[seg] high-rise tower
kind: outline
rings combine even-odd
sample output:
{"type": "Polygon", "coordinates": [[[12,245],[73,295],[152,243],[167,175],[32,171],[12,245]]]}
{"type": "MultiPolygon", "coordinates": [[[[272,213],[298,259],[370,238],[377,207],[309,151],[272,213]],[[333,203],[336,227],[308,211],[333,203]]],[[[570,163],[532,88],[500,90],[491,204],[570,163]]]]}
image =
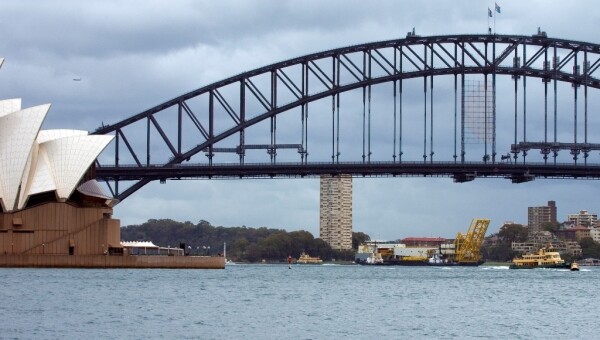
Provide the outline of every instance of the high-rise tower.
{"type": "Polygon", "coordinates": [[[528,226],[532,232],[542,231],[546,223],[557,223],[557,209],[555,201],[548,201],[547,206],[533,207],[528,207],[528,226]]]}
{"type": "Polygon", "coordinates": [[[333,249],[340,250],[352,249],[352,177],[348,175],[333,176],[321,176],[320,183],[320,238],[329,244],[333,249]]]}

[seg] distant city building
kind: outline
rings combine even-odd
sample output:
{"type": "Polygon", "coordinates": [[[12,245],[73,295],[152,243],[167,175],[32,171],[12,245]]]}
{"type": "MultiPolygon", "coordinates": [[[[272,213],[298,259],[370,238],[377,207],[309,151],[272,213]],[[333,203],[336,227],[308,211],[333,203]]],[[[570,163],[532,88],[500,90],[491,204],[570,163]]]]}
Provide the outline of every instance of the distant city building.
{"type": "Polygon", "coordinates": [[[557,231],[556,234],[557,237],[564,240],[577,241],[581,240],[582,238],[591,237],[591,229],[583,226],[575,226],[573,227],[557,231]]]}
{"type": "Polygon", "coordinates": [[[490,236],[485,238],[483,244],[483,246],[496,246],[502,244],[502,239],[497,235],[499,234],[494,234],[490,236]]]}
{"type": "Polygon", "coordinates": [[[540,249],[544,247],[550,247],[562,254],[568,254],[572,256],[577,257],[581,256],[582,250],[578,242],[570,241],[561,241],[555,240],[549,243],[527,242],[520,243],[514,242],[510,245],[512,250],[520,253],[535,253],[540,249]]]}
{"type": "Polygon", "coordinates": [[[595,227],[595,228],[590,229],[590,236],[595,242],[599,242],[600,244],[600,229],[599,227],[595,227]]]}
{"type": "Polygon", "coordinates": [[[408,237],[401,240],[401,243],[406,245],[408,247],[436,247],[449,241],[447,239],[438,237],[434,238],[426,237],[408,237]]]}
{"type": "Polygon", "coordinates": [[[577,242],[565,242],[566,249],[566,253],[571,255],[575,257],[580,257],[582,254],[582,250],[580,244],[577,242]]]}
{"type": "Polygon", "coordinates": [[[533,242],[537,244],[547,244],[552,243],[555,239],[555,237],[551,232],[547,231],[537,231],[535,232],[531,232],[529,233],[527,241],[529,242],[533,242]]]}
{"type": "Polygon", "coordinates": [[[340,250],[347,250],[352,248],[352,177],[348,175],[333,176],[321,176],[320,183],[320,238],[329,244],[333,249],[340,250]]]}
{"type": "Polygon", "coordinates": [[[528,207],[528,225],[531,231],[535,232],[543,230],[546,223],[557,223],[557,210],[556,206],[555,201],[548,201],[547,206],[533,207],[528,207]]]}
{"type": "Polygon", "coordinates": [[[590,227],[594,225],[597,222],[598,218],[597,214],[591,214],[586,210],[582,210],[577,214],[568,214],[567,217],[568,222],[577,226],[586,226],[590,227]]]}
{"type": "Polygon", "coordinates": [[[539,248],[535,242],[512,242],[511,247],[512,250],[516,252],[523,253],[532,253],[536,252],[539,248]]]}

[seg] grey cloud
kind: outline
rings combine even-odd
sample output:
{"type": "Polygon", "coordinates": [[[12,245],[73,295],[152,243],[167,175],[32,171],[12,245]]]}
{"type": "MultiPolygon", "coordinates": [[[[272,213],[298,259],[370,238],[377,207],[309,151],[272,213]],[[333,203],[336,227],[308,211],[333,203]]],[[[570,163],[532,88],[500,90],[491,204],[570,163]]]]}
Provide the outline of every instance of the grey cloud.
{"type": "MultiPolygon", "coordinates": [[[[473,0],[422,2],[394,1],[295,1],[232,1],[85,1],[3,1],[0,5],[0,27],[5,33],[0,41],[0,56],[6,58],[0,74],[0,92],[3,98],[22,97],[25,106],[53,103],[44,128],[65,127],[92,130],[102,123],[113,123],[182,94],[236,74],[279,61],[328,49],[371,41],[401,38],[414,27],[419,35],[482,33],[487,30],[487,7],[494,3],[473,0]],[[74,77],[82,77],[82,82],[72,82],[74,77]]],[[[355,179],[354,228],[377,237],[390,239],[413,235],[453,237],[457,231],[464,231],[473,217],[491,217],[493,230],[506,220],[526,223],[526,207],[556,199],[560,216],[583,209],[597,212],[594,198],[600,186],[594,181],[538,180],[516,186],[505,180],[477,180],[471,183],[454,184],[451,179],[396,178],[392,179],[355,179]]],[[[265,226],[308,230],[318,236],[318,179],[299,180],[225,181],[173,181],[163,185],[153,182],[116,207],[116,215],[126,224],[143,222],[149,218],[169,218],[194,221],[205,219],[217,225],[265,226]]],[[[498,1],[504,11],[496,17],[496,32],[503,34],[534,34],[538,26],[552,36],[600,43],[596,30],[599,10],[593,1],[539,1],[521,2],[498,1]]],[[[406,81],[404,108],[406,117],[415,117],[405,128],[422,129],[422,81],[406,81]]],[[[361,129],[361,120],[354,116],[343,122],[345,133],[341,152],[348,161],[359,141],[348,132],[361,129]]],[[[311,130],[310,144],[323,149],[313,156],[330,157],[329,125],[323,125],[320,130],[311,130]]],[[[436,108],[453,101],[452,85],[436,80],[436,108]]],[[[344,114],[351,115],[362,111],[360,94],[342,95],[344,114]]],[[[390,157],[390,129],[385,128],[376,139],[379,157],[390,157]]],[[[285,139],[296,136],[296,113],[290,113],[291,119],[282,118],[279,128],[285,139]]],[[[421,139],[417,136],[404,141],[405,152],[419,156],[421,139]]],[[[435,152],[440,155],[454,151],[439,135],[435,152]]],[[[511,98],[504,98],[508,103],[498,103],[499,113],[512,116],[511,98]]],[[[374,97],[386,100],[388,86],[374,87],[374,97]]],[[[389,112],[389,102],[373,106],[375,116],[389,112]]],[[[452,123],[451,117],[443,117],[441,107],[435,129],[452,123]]],[[[327,113],[330,102],[325,100],[311,108],[313,116],[321,107],[327,113]]],[[[561,119],[565,119],[570,109],[568,102],[560,103],[561,119]]],[[[528,83],[532,91],[540,91],[541,85],[535,80],[528,83]]],[[[531,127],[531,137],[540,138],[540,128],[531,127]]],[[[531,104],[531,112],[539,118],[540,110],[531,104]]],[[[597,131],[590,131],[590,140],[597,142],[597,131]]],[[[559,133],[571,129],[560,122],[559,133]]],[[[600,104],[592,99],[594,109],[600,104]]]]}

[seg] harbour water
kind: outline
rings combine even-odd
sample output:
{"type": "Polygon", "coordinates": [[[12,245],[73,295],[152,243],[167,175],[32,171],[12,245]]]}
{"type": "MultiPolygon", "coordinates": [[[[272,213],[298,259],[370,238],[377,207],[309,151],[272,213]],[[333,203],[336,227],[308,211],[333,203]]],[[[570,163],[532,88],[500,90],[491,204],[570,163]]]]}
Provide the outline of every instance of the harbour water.
{"type": "Polygon", "coordinates": [[[600,310],[598,287],[600,280],[600,267],[584,267],[578,272],[563,270],[510,270],[506,267],[375,267],[351,265],[294,265],[291,270],[285,265],[228,265],[225,270],[172,270],[150,269],[125,270],[67,269],[0,269],[0,338],[5,339],[259,339],[355,339],[374,338],[403,339],[481,339],[597,339],[600,326],[597,321],[600,310]]]}

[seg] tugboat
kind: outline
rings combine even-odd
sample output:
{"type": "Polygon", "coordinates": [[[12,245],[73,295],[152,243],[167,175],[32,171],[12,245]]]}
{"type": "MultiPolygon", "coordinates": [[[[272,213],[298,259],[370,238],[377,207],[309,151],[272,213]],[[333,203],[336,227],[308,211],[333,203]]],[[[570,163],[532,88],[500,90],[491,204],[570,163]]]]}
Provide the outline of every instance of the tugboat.
{"type": "Polygon", "coordinates": [[[564,261],[561,257],[559,253],[550,247],[548,247],[539,249],[537,253],[531,254],[526,254],[521,257],[523,258],[517,258],[513,259],[513,264],[508,268],[513,269],[523,269],[544,268],[548,268],[571,269],[571,264],[564,261]]]}
{"type": "Polygon", "coordinates": [[[573,271],[579,271],[579,268],[578,263],[574,262],[571,265],[570,270],[573,271]]]}

